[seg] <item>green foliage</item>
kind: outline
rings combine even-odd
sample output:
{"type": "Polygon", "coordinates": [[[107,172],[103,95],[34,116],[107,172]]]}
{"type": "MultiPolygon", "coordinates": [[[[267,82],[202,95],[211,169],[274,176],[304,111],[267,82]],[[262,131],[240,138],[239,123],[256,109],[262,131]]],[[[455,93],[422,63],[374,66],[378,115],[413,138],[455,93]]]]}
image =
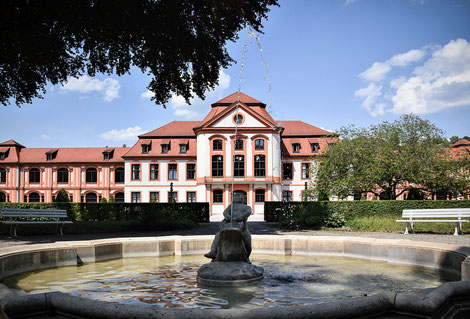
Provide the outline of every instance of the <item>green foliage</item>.
{"type": "Polygon", "coordinates": [[[233,61],[225,48],[226,42],[237,40],[239,31],[248,27],[261,33],[262,21],[267,18],[270,5],[278,5],[277,0],[247,0],[243,1],[223,0],[214,1],[208,0],[159,0],[124,0],[113,2],[88,0],[58,2],[54,1],[2,1],[0,37],[2,45],[0,68],[0,103],[7,105],[14,100],[17,105],[28,103],[45,92],[46,85],[62,83],[71,77],[77,77],[87,74],[94,77],[98,73],[125,75],[135,68],[152,77],[147,89],[154,93],[151,99],[157,104],[166,104],[174,91],[189,103],[194,94],[204,99],[204,93],[218,84],[219,70],[228,67],[233,61]]]}
{"type": "MultiPolygon", "coordinates": [[[[0,207],[23,208],[52,209],[67,209],[69,219],[76,221],[88,221],[92,222],[111,221],[124,221],[139,220],[142,215],[148,214],[149,211],[153,213],[161,211],[175,211],[179,212],[194,222],[209,222],[209,203],[178,203],[174,204],[166,203],[157,203],[155,204],[143,203],[55,203],[0,203],[0,207]]],[[[180,214],[176,214],[174,218],[176,219],[180,218],[180,214]]]]}
{"type": "Polygon", "coordinates": [[[100,199],[100,203],[108,203],[107,199],[104,197],[103,197],[100,199]]]}
{"type": "MultiPolygon", "coordinates": [[[[408,200],[406,201],[325,201],[303,202],[265,202],[264,213],[266,222],[278,222],[281,227],[290,229],[313,228],[330,225],[332,225],[327,227],[340,227],[344,222],[345,225],[355,229],[367,229],[359,227],[370,224],[370,220],[381,221],[387,221],[388,224],[383,227],[383,230],[388,231],[398,229],[402,229],[403,225],[395,222],[396,219],[400,219],[404,209],[424,209],[447,208],[470,208],[470,200],[435,201],[427,200],[408,200]],[[393,224],[392,228],[388,227],[393,224]]],[[[377,224],[372,227],[376,230],[380,230],[377,224]]]]}
{"type": "Polygon", "coordinates": [[[116,201],[114,197],[112,196],[110,196],[108,203],[112,204],[116,203],[116,201]]]}
{"type": "Polygon", "coordinates": [[[65,189],[63,188],[61,189],[60,189],[56,196],[55,202],[62,203],[68,203],[69,201],[69,197],[65,189]]]}
{"type": "Polygon", "coordinates": [[[323,154],[322,164],[319,168],[317,188],[330,190],[333,195],[344,197],[358,193],[370,192],[378,196],[383,192],[391,199],[395,199],[406,191],[413,189],[425,191],[429,194],[442,191],[455,193],[466,194],[470,188],[470,155],[463,153],[457,158],[453,157],[448,148],[449,144],[443,135],[442,131],[428,121],[413,115],[404,115],[392,123],[386,122],[366,128],[357,128],[353,126],[342,128],[340,132],[341,142],[331,145],[323,154]]]}
{"type": "Polygon", "coordinates": [[[195,227],[197,223],[193,216],[186,211],[179,210],[177,205],[168,205],[162,209],[158,210],[151,207],[149,207],[140,214],[138,219],[134,225],[134,228],[138,230],[154,231],[158,230],[179,229],[185,229],[195,227]]]}

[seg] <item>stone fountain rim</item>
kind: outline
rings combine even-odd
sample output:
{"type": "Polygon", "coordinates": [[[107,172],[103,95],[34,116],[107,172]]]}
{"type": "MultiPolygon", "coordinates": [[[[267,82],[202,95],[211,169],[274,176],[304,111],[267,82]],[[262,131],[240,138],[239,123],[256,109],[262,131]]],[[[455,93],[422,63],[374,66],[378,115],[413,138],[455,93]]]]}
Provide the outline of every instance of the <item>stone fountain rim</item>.
{"type": "MultiPolygon", "coordinates": [[[[367,314],[392,313],[426,314],[453,305],[449,300],[470,299],[470,281],[458,281],[444,284],[410,296],[398,293],[378,294],[373,296],[340,301],[335,301],[299,307],[261,308],[249,309],[220,309],[216,310],[198,309],[164,309],[152,307],[122,305],[105,301],[89,300],[56,292],[20,296],[16,296],[6,285],[0,284],[1,307],[8,313],[32,313],[38,309],[77,316],[103,318],[128,318],[140,313],[152,318],[162,318],[169,315],[184,318],[206,318],[212,315],[235,318],[284,318],[287,314],[291,316],[309,314],[309,318],[347,318],[361,316],[367,314]]],[[[287,255],[338,256],[361,258],[439,268],[455,273],[461,273],[462,280],[470,280],[470,247],[396,239],[381,239],[362,237],[334,236],[276,235],[253,235],[253,252],[287,255]]],[[[28,271],[72,265],[78,262],[93,262],[125,257],[183,255],[197,254],[206,252],[214,236],[208,235],[198,236],[172,236],[129,238],[119,238],[14,246],[0,249],[0,279],[28,271]]]]}

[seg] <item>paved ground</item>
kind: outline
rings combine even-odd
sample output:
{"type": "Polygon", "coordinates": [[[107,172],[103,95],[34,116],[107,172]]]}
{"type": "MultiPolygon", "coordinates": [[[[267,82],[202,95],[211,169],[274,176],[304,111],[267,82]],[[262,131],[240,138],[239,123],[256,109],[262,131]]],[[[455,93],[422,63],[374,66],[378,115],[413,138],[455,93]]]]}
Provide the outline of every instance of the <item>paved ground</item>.
{"type": "MultiPolygon", "coordinates": [[[[262,222],[249,222],[249,229],[252,234],[272,234],[326,236],[348,236],[391,239],[401,239],[431,242],[438,242],[470,247],[470,234],[455,236],[448,234],[438,235],[440,234],[429,234],[425,233],[405,235],[401,233],[367,232],[359,232],[344,230],[336,230],[332,231],[318,230],[296,231],[283,231],[275,228],[273,224],[262,222]]],[[[109,238],[122,237],[142,237],[180,235],[213,235],[218,231],[219,225],[218,221],[209,223],[203,224],[196,228],[187,230],[147,232],[100,233],[86,234],[65,234],[64,236],[50,235],[21,236],[14,238],[7,236],[0,236],[0,248],[15,245],[20,245],[44,243],[50,243],[60,241],[88,240],[109,238]]]]}

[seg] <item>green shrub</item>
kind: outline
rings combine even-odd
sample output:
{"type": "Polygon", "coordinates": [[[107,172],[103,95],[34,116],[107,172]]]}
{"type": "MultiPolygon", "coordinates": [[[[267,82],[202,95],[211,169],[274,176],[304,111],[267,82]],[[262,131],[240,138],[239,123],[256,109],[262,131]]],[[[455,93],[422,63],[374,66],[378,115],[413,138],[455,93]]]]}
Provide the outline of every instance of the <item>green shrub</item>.
{"type": "Polygon", "coordinates": [[[344,216],[343,214],[339,212],[334,211],[329,214],[324,221],[324,223],[326,227],[337,228],[344,226],[346,221],[344,216]]]}

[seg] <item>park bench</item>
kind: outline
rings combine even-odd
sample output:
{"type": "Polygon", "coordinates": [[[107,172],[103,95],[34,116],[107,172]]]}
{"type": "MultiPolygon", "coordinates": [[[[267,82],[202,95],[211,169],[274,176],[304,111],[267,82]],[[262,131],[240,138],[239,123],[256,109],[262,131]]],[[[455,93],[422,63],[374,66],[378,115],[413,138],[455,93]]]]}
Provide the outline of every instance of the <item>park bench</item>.
{"type": "Polygon", "coordinates": [[[396,222],[402,222],[406,223],[405,231],[404,234],[414,233],[413,224],[416,223],[426,222],[449,223],[454,223],[455,227],[454,235],[462,234],[462,223],[469,221],[461,218],[470,218],[470,208],[450,208],[448,209],[421,209],[403,210],[402,217],[408,219],[396,220],[396,222]]]}
{"type": "Polygon", "coordinates": [[[60,235],[63,235],[62,228],[64,224],[73,223],[72,221],[60,220],[62,218],[67,218],[67,210],[47,209],[29,209],[7,208],[2,208],[0,209],[3,220],[2,222],[6,224],[10,224],[10,232],[13,237],[17,237],[16,229],[19,224],[56,224],[56,232],[60,233],[60,235]],[[5,219],[9,218],[9,220],[5,219]]]}

